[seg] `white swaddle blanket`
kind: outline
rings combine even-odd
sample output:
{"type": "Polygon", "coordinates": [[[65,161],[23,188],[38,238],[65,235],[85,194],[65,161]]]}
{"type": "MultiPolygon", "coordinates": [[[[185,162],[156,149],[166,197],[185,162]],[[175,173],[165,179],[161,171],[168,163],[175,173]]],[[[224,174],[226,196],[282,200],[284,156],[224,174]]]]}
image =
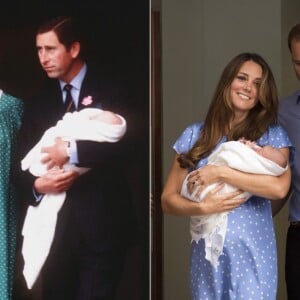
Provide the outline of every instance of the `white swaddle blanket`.
{"type": "MultiPolygon", "coordinates": [[[[56,126],[49,128],[44,134],[41,139],[28,153],[21,162],[22,171],[28,170],[35,176],[39,177],[47,172],[46,166],[40,162],[44,154],[40,152],[43,147],[54,145],[55,138],[60,137],[65,141],[78,140],[86,140],[98,142],[115,142],[119,141],[126,131],[126,122],[124,118],[120,116],[122,123],[117,125],[105,123],[95,119],[96,116],[104,111],[94,108],[85,108],[83,110],[65,114],[62,120],[58,121],[56,126]]],[[[28,288],[31,289],[36,280],[47,257],[53,240],[56,225],[57,215],[64,202],[66,196],[66,192],[53,194],[45,194],[38,206],[29,206],[26,215],[22,231],[23,239],[22,252],[24,260],[24,267],[23,272],[28,288]]],[[[67,163],[62,167],[66,170],[75,170],[81,174],[87,172],[89,168],[79,168],[73,165],[67,163]]]]}
{"type": "MultiPolygon", "coordinates": [[[[244,144],[238,141],[232,141],[221,144],[208,158],[208,164],[219,165],[225,165],[243,172],[276,176],[281,175],[287,168],[283,168],[272,161],[260,155],[244,144]]],[[[194,216],[190,217],[190,230],[192,241],[196,241],[198,243],[201,238],[203,238],[205,242],[205,258],[215,267],[217,267],[219,263],[218,259],[222,252],[226,233],[227,223],[227,212],[226,212],[203,216],[194,216]]],[[[189,193],[187,187],[187,179],[189,175],[187,175],[183,183],[181,191],[181,195],[193,201],[200,202],[206,195],[210,191],[217,186],[218,182],[208,186],[202,191],[199,198],[195,197],[196,191],[192,194],[189,193]]],[[[233,186],[226,183],[219,193],[226,193],[238,190],[233,186]]],[[[246,192],[239,196],[248,198],[252,195],[246,192]]]]}

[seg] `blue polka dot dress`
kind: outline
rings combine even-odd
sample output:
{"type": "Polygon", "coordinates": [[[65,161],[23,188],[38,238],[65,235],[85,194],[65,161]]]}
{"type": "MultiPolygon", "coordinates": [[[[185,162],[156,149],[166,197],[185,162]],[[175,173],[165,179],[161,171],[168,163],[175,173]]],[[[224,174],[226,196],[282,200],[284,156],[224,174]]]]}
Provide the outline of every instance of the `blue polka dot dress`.
{"type": "MultiPolygon", "coordinates": [[[[190,285],[191,299],[196,300],[231,300],[235,299],[239,300],[243,299],[248,300],[275,300],[277,289],[277,253],[275,236],[272,217],[271,204],[269,200],[260,197],[252,196],[248,201],[228,214],[228,221],[226,235],[222,254],[219,258],[219,265],[216,269],[205,258],[205,246],[203,238],[197,244],[194,240],[191,244],[190,279],[190,285]]],[[[277,148],[290,147],[291,143],[286,133],[280,126],[274,125],[257,141],[260,146],[269,145],[277,148]]],[[[203,123],[196,123],[187,128],[178,139],[173,147],[177,153],[182,153],[188,151],[194,144],[198,138],[203,127],[203,123]]],[[[197,168],[207,164],[207,159],[203,159],[198,163],[197,168]]],[[[226,142],[225,136],[220,143],[226,142]]]]}
{"type": "Polygon", "coordinates": [[[16,225],[17,219],[16,214],[17,212],[15,195],[15,191],[10,179],[11,162],[12,156],[16,146],[17,134],[21,124],[21,118],[23,110],[23,105],[22,101],[4,93],[0,97],[0,300],[7,300],[11,299],[13,277],[15,256],[16,240],[16,225]]]}

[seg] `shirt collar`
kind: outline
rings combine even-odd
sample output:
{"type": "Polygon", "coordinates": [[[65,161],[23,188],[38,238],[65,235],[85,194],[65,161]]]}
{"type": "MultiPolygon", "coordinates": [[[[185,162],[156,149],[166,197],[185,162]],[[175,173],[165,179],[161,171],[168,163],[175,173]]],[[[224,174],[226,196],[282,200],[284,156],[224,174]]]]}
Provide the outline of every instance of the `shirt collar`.
{"type": "MultiPolygon", "coordinates": [[[[70,83],[74,89],[80,90],[82,83],[87,71],[87,66],[85,62],[83,66],[77,75],[72,79],[70,83]]],[[[62,90],[66,83],[65,81],[59,80],[60,86],[62,90]]]]}

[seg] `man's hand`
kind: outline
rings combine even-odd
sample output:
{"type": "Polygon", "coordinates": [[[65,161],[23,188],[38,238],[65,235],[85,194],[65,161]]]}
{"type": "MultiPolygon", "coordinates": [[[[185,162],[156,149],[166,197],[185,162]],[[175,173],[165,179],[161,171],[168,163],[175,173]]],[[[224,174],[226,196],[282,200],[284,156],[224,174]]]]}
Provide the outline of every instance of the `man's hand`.
{"type": "Polygon", "coordinates": [[[44,175],[36,179],[34,183],[34,187],[37,192],[42,194],[49,193],[59,193],[68,190],[73,183],[74,181],[79,175],[76,171],[65,171],[62,169],[53,169],[48,172],[44,175]]]}
{"type": "Polygon", "coordinates": [[[67,150],[68,142],[64,141],[60,138],[56,138],[55,140],[55,144],[53,146],[45,147],[42,148],[42,153],[46,153],[45,157],[43,158],[41,162],[45,164],[47,164],[47,169],[49,170],[56,166],[60,168],[69,160],[69,158],[67,154],[67,150]]]}

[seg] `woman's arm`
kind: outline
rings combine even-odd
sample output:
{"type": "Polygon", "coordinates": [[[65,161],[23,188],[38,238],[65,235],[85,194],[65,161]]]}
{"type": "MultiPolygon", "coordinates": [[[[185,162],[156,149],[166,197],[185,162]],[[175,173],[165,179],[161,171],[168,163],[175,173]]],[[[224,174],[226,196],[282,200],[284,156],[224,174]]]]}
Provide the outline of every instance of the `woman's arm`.
{"type": "Polygon", "coordinates": [[[219,185],[214,189],[206,195],[206,196],[201,202],[197,202],[191,201],[181,196],[180,193],[182,184],[187,174],[187,170],[180,167],[177,161],[178,155],[176,155],[172,166],[170,171],[161,197],[162,203],[162,208],[165,213],[182,216],[207,215],[207,214],[218,213],[232,210],[240,205],[245,202],[246,198],[233,199],[242,193],[242,191],[238,191],[221,195],[217,195],[217,193],[224,185],[219,185]]]}
{"type": "Polygon", "coordinates": [[[288,201],[291,196],[293,192],[293,189],[290,187],[289,191],[285,198],[281,199],[282,200],[273,201],[271,202],[272,208],[272,216],[275,217],[280,211],[288,201]]]}
{"type": "MultiPolygon", "coordinates": [[[[291,176],[291,172],[289,167],[282,175],[278,176],[264,175],[252,174],[239,171],[226,166],[208,165],[196,171],[190,176],[189,181],[191,183],[197,180],[203,185],[206,186],[215,182],[222,182],[230,184],[236,187],[241,190],[272,200],[279,200],[284,198],[287,194],[289,190],[290,186],[291,176]]],[[[289,150],[290,149],[286,148],[279,149],[284,155],[288,161],[289,154],[289,150]]]]}

